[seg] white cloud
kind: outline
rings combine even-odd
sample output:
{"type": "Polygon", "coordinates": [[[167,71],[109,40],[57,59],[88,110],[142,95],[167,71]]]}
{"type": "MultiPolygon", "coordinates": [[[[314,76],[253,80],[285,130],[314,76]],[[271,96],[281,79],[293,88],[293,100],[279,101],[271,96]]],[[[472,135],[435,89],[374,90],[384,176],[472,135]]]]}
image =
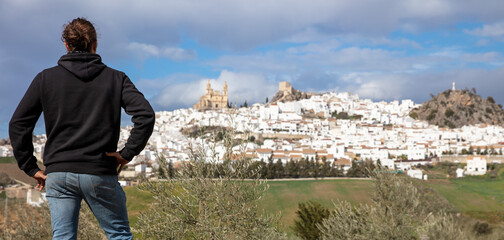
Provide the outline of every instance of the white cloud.
{"type": "Polygon", "coordinates": [[[323,51],[324,47],[309,45],[308,48],[304,46],[296,49],[291,48],[285,51],[273,51],[264,53],[244,55],[225,55],[206,63],[219,69],[225,68],[237,71],[256,72],[260,72],[269,75],[280,75],[284,74],[293,75],[297,75],[314,68],[323,71],[340,72],[363,71],[397,71],[418,70],[411,67],[414,64],[426,64],[424,59],[416,57],[408,57],[404,53],[376,48],[347,47],[341,49],[327,50],[331,47],[326,47],[326,51],[323,51]],[[316,53],[314,49],[319,50],[316,53]],[[304,54],[297,54],[300,52],[304,54]]]}
{"type": "Polygon", "coordinates": [[[402,74],[380,73],[352,73],[344,75],[341,78],[351,85],[341,87],[340,90],[355,93],[364,98],[370,98],[376,100],[389,100],[412,99],[418,103],[428,100],[430,93],[435,94],[451,88],[451,83],[455,80],[457,89],[472,88],[476,88],[478,92],[482,97],[493,96],[497,102],[504,102],[504,97],[500,91],[504,86],[504,82],[500,80],[503,73],[504,75],[504,67],[501,66],[495,69],[460,69],[441,72],[425,72],[413,74],[401,73],[402,74]]]}
{"type": "Polygon", "coordinates": [[[463,53],[460,47],[447,47],[449,48],[444,48],[440,50],[429,54],[430,56],[448,58],[456,58],[460,57],[463,53]]]}
{"type": "Polygon", "coordinates": [[[147,44],[141,43],[133,42],[128,45],[127,49],[138,54],[139,57],[143,59],[151,57],[158,57],[167,58],[175,61],[192,60],[197,59],[197,55],[195,51],[191,50],[186,50],[181,48],[173,47],[166,47],[162,48],[151,44],[147,44]]]}
{"type": "Polygon", "coordinates": [[[479,28],[471,29],[473,30],[465,29],[464,31],[465,33],[477,36],[486,37],[498,37],[504,35],[504,22],[496,22],[498,23],[490,24],[486,24],[479,28]]]}
{"type": "Polygon", "coordinates": [[[202,79],[195,81],[184,83],[180,83],[171,85],[162,90],[153,100],[157,106],[169,109],[180,107],[192,107],[205,92],[207,81],[210,81],[211,85],[214,90],[222,91],[224,82],[227,82],[228,88],[228,98],[230,103],[241,105],[246,99],[249,104],[260,102],[264,102],[266,97],[271,98],[277,90],[277,85],[268,81],[263,75],[250,73],[237,73],[225,70],[223,70],[217,79],[202,79]]]}
{"type": "Polygon", "coordinates": [[[441,1],[437,0],[400,0],[376,1],[372,0],[334,1],[319,0],[305,1],[280,0],[274,1],[265,0],[249,1],[220,0],[212,1],[150,1],[116,0],[104,1],[94,0],[62,3],[55,0],[43,1],[22,1],[30,4],[21,4],[16,0],[5,0],[0,2],[0,20],[5,23],[39,21],[39,32],[46,30],[47,26],[58,26],[59,31],[62,23],[76,16],[87,16],[99,26],[104,38],[112,35],[116,43],[129,41],[152,44],[158,46],[162,44],[175,45],[182,40],[182,36],[197,39],[200,44],[227,49],[249,49],[262,44],[289,39],[305,42],[314,37],[333,36],[341,34],[352,34],[383,37],[394,31],[408,29],[415,32],[446,26],[468,18],[484,21],[498,19],[502,14],[501,0],[487,0],[484,5],[476,1],[463,2],[452,0],[441,1]],[[36,13],[51,12],[51,16],[36,13]]]}
{"type": "MultiPolygon", "coordinates": [[[[236,78],[244,77],[275,87],[270,81],[303,79],[299,85],[317,90],[324,87],[345,88],[336,84],[351,84],[345,81],[338,82],[338,77],[352,72],[362,76],[358,79],[363,86],[359,91],[371,95],[374,82],[389,76],[405,76],[406,86],[414,85],[409,74],[420,74],[425,86],[433,86],[441,76],[426,77],[421,74],[448,71],[454,68],[463,73],[467,65],[477,60],[483,64],[488,60],[496,66],[503,63],[501,54],[487,53],[472,55],[464,51],[466,46],[459,49],[443,49],[447,44],[440,39],[426,40],[424,33],[440,32],[447,33],[458,32],[457,24],[476,21],[484,25],[478,28],[466,29],[466,33],[478,36],[503,37],[504,25],[502,11],[504,2],[500,0],[471,1],[449,0],[375,0],[335,1],[319,0],[304,1],[288,0],[261,0],[170,1],[100,0],[74,1],[0,0],[0,53],[4,59],[0,67],[2,89],[0,93],[0,123],[5,123],[34,75],[42,69],[53,66],[65,50],[60,40],[62,25],[73,18],[80,16],[88,17],[97,27],[99,44],[98,51],[106,63],[119,68],[132,68],[132,56],[145,58],[163,58],[179,61],[197,59],[197,52],[180,47],[187,40],[194,48],[205,62],[180,63],[172,70],[187,74],[194,67],[215,67],[194,72],[219,72],[223,69],[231,70],[214,80],[217,87],[223,77],[236,78]],[[294,47],[289,50],[279,50],[288,44],[294,47]],[[370,72],[377,75],[363,76],[370,72]],[[404,35],[404,31],[416,34],[404,35]],[[275,51],[266,51],[270,46],[275,51]],[[416,50],[426,48],[423,53],[416,50]]],[[[206,76],[169,79],[154,79],[137,82],[140,88],[146,88],[149,96],[158,96],[163,106],[191,106],[200,94],[190,90],[201,86],[197,84],[206,76]],[[164,89],[165,94],[160,94],[160,89],[164,89]]],[[[249,93],[247,87],[237,92],[238,96],[246,96],[249,101],[264,101],[268,88],[256,86],[266,92],[249,93]]],[[[471,75],[475,79],[484,79],[489,73],[482,71],[471,75]]],[[[404,96],[417,94],[418,89],[405,87],[404,96]]],[[[148,77],[159,78],[161,73],[151,72],[148,77]]],[[[479,40],[478,45],[486,45],[489,41],[479,40]]],[[[236,80],[238,84],[246,85],[252,83],[236,80]]],[[[391,89],[385,96],[394,96],[391,89]]],[[[487,89],[497,89],[488,84],[487,89]]]]}
{"type": "Polygon", "coordinates": [[[500,53],[496,52],[488,52],[484,53],[466,53],[461,56],[462,59],[467,62],[472,62],[491,63],[500,60],[502,60],[502,56],[500,53]]]}
{"type": "Polygon", "coordinates": [[[140,79],[134,82],[136,86],[148,99],[152,98],[156,96],[163,90],[171,85],[175,85],[179,83],[185,83],[197,81],[205,77],[197,74],[185,73],[175,73],[168,76],[152,79],[140,79]]]}
{"type": "Polygon", "coordinates": [[[403,84],[405,83],[405,79],[401,78],[397,76],[386,76],[380,75],[378,76],[370,77],[370,79],[360,85],[355,91],[360,96],[364,98],[381,99],[399,99],[403,95],[402,91],[404,90],[403,84]]]}
{"type": "Polygon", "coordinates": [[[153,103],[157,106],[167,109],[173,109],[185,107],[192,107],[192,104],[196,103],[201,95],[200,92],[205,89],[205,81],[201,80],[197,82],[183,83],[174,84],[164,89],[153,99],[153,103]]]}

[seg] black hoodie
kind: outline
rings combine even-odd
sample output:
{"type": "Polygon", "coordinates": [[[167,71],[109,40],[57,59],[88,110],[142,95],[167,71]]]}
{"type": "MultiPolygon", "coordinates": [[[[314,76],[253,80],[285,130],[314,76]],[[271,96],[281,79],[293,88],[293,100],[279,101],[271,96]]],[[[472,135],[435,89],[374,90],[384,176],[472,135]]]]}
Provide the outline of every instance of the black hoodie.
{"type": "Polygon", "coordinates": [[[121,107],[127,114],[132,115],[133,128],[125,146],[120,152],[121,156],[129,160],[142,151],[146,144],[153,130],[155,115],[149,103],[124,73],[110,68],[103,64],[99,55],[90,53],[70,53],[61,57],[57,66],[42,71],[35,77],[14,113],[9,125],[9,132],[14,154],[20,168],[32,177],[39,170],[33,153],[32,135],[34,127],[42,111],[44,116],[47,138],[43,157],[46,174],[53,172],[69,172],[102,175],[117,175],[115,158],[106,156],[105,152],[116,152],[120,130],[121,107]]]}

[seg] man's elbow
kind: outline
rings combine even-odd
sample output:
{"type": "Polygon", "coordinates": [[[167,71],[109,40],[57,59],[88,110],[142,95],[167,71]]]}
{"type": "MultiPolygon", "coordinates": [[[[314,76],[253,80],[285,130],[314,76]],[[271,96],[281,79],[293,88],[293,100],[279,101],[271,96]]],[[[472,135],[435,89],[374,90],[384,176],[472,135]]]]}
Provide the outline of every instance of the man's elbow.
{"type": "Polygon", "coordinates": [[[12,117],[9,122],[9,128],[14,127],[16,124],[16,119],[13,117],[12,117]]]}
{"type": "Polygon", "coordinates": [[[148,123],[150,130],[150,132],[152,132],[155,124],[155,113],[153,112],[154,113],[150,116],[149,117],[147,125],[148,123]]]}
{"type": "Polygon", "coordinates": [[[142,119],[140,124],[143,126],[142,128],[148,129],[148,132],[152,132],[153,129],[155,124],[155,112],[153,111],[147,111],[142,114],[142,119]]]}
{"type": "Polygon", "coordinates": [[[11,136],[19,132],[19,127],[20,129],[18,121],[16,119],[12,118],[9,122],[9,128],[8,132],[9,130],[9,135],[11,136]]]}
{"type": "Polygon", "coordinates": [[[147,112],[148,112],[149,124],[154,125],[155,121],[155,113],[153,109],[151,108],[153,107],[150,107],[147,112]]]}

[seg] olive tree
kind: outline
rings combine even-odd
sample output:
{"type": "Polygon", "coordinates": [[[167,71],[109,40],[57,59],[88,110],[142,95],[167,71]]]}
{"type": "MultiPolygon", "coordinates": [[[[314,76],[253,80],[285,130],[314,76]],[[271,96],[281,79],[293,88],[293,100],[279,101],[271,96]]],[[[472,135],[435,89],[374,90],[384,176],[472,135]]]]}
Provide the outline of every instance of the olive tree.
{"type": "MultiPolygon", "coordinates": [[[[278,217],[266,217],[259,211],[257,203],[262,197],[268,186],[266,182],[260,179],[259,169],[250,169],[251,162],[246,159],[244,154],[233,154],[232,149],[236,142],[231,131],[226,131],[221,144],[225,146],[226,152],[221,159],[215,150],[217,142],[213,139],[201,139],[200,144],[192,144],[189,148],[190,161],[184,163],[181,169],[175,172],[174,177],[163,180],[155,181],[147,180],[139,185],[140,189],[153,193],[155,200],[148,211],[142,213],[133,231],[143,238],[150,239],[281,239],[285,236],[277,230],[278,217]],[[216,174],[219,178],[213,178],[216,174]]],[[[167,161],[161,156],[158,160],[161,168],[166,171],[167,161]]]]}

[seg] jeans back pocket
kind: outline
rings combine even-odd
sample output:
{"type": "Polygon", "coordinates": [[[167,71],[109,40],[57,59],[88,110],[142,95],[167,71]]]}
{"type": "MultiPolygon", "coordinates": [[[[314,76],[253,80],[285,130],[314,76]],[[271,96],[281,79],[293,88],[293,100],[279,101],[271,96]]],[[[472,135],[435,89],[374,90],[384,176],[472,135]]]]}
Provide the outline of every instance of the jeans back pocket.
{"type": "Polygon", "coordinates": [[[66,173],[62,172],[52,172],[54,173],[49,173],[47,176],[46,183],[45,188],[46,186],[46,197],[59,197],[67,193],[66,184],[66,173]]]}

